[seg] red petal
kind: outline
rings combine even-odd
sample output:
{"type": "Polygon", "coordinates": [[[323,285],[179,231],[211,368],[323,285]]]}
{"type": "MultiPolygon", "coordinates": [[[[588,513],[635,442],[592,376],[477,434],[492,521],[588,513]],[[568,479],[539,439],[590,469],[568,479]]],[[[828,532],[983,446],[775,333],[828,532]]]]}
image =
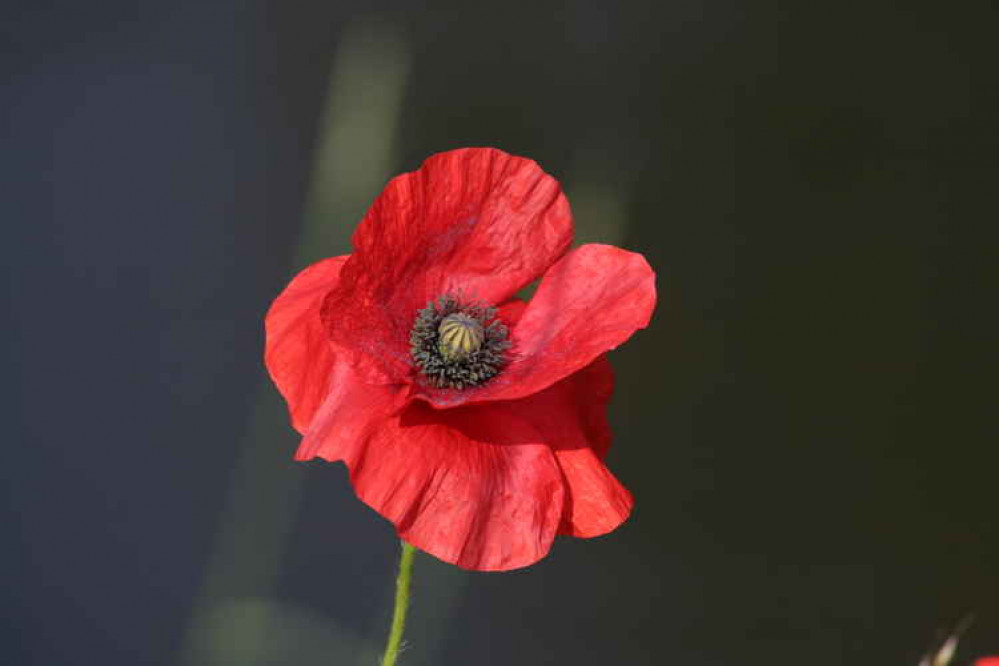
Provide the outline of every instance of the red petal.
{"type": "Polygon", "coordinates": [[[615,348],[649,323],[656,299],[655,274],[642,255],[606,245],[591,244],[579,247],[566,255],[548,270],[523,315],[511,330],[512,360],[499,375],[480,388],[461,391],[422,388],[417,395],[439,408],[496,400],[511,400],[534,394],[585,367],[601,354],[615,348]]]}
{"type": "Polygon", "coordinates": [[[274,301],[265,318],[265,363],[270,375],[287,402],[293,426],[302,433],[307,429],[315,412],[325,399],[334,362],[334,355],[325,329],[320,318],[320,307],[323,299],[338,282],[341,269],[348,257],[340,256],[320,261],[301,271],[274,301]]]}
{"type": "Polygon", "coordinates": [[[396,377],[408,368],[408,336],[417,312],[431,300],[452,292],[465,300],[496,304],[504,302],[522,287],[537,278],[570,247],[573,230],[570,208],[557,182],[532,161],[489,148],[468,148],[433,155],[416,171],[395,177],[373,204],[353,236],[354,254],[344,273],[344,286],[329,298],[325,306],[333,338],[348,347],[363,350],[387,367],[386,374],[396,377]]]}
{"type": "Polygon", "coordinates": [[[594,450],[589,448],[555,449],[556,458],[565,478],[567,490],[563,519],[558,533],[587,538],[598,536],[611,532],[624,522],[630,514],[634,501],[632,495],[613,475],[597,456],[594,450]]]}
{"type": "Polygon", "coordinates": [[[322,405],[318,410],[295,455],[295,459],[301,461],[319,457],[332,461],[344,459],[345,451],[364,446],[375,430],[381,427],[387,419],[396,418],[406,404],[405,387],[370,384],[363,382],[352,366],[345,363],[336,363],[333,368],[329,384],[330,389],[322,405]]]}
{"type": "Polygon", "coordinates": [[[613,369],[606,355],[601,355],[590,365],[554,385],[539,395],[557,391],[561,394],[563,403],[573,407],[582,434],[601,461],[606,457],[612,442],[612,433],[608,419],[607,411],[613,394],[614,384],[614,374],[613,369]]]}
{"type": "Polygon", "coordinates": [[[323,409],[297,455],[300,459],[318,455],[328,460],[343,460],[349,467],[351,480],[358,497],[395,525],[400,536],[416,547],[459,567],[477,570],[508,570],[533,564],[548,552],[563,513],[563,480],[550,448],[543,443],[538,432],[504,405],[491,405],[439,412],[422,403],[414,403],[398,414],[399,395],[378,387],[347,381],[347,387],[323,409]]]}
{"type": "Polygon", "coordinates": [[[422,308],[427,300],[449,292],[461,291],[466,297],[492,303],[501,303],[539,276],[570,247],[573,230],[570,209],[557,181],[543,172],[535,161],[513,156],[493,148],[465,148],[431,156],[417,171],[394,177],[372,206],[352,238],[358,261],[383,272],[377,277],[384,304],[400,299],[422,308]]]}
{"type": "Polygon", "coordinates": [[[975,663],[975,666],[999,666],[999,656],[995,656],[993,657],[986,657],[978,659],[975,663]]]}
{"type": "Polygon", "coordinates": [[[563,517],[558,533],[581,537],[593,537],[612,531],[627,519],[633,505],[633,498],[601,461],[609,448],[611,435],[606,413],[613,388],[613,374],[609,363],[604,355],[589,366],[539,393],[513,403],[545,437],[554,450],[555,456],[567,484],[563,517]]]}
{"type": "Polygon", "coordinates": [[[497,311],[497,317],[509,327],[515,326],[522,316],[528,303],[519,298],[513,298],[498,306],[497,311]]]}

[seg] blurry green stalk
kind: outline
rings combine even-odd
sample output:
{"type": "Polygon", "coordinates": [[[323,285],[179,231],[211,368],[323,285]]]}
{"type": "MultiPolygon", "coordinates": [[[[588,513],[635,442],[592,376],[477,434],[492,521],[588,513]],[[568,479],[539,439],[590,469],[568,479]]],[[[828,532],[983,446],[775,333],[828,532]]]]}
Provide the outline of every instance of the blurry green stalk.
{"type": "Polygon", "coordinates": [[[391,626],[381,666],[394,666],[398,656],[404,630],[406,615],[409,603],[410,587],[415,548],[404,541],[401,542],[402,549],[396,585],[395,602],[391,626]]]}

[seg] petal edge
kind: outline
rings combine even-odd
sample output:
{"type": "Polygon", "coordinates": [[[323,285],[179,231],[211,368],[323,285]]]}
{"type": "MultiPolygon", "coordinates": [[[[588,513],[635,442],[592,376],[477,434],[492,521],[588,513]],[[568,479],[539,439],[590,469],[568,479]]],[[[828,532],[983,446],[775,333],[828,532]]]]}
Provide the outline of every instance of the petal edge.
{"type": "Polygon", "coordinates": [[[275,384],[287,403],[293,427],[304,434],[313,417],[325,399],[335,359],[334,351],[320,317],[320,309],[324,298],[338,283],[341,269],[349,256],[344,255],[323,260],[309,266],[298,273],[272,303],[265,318],[265,365],[275,384]]]}

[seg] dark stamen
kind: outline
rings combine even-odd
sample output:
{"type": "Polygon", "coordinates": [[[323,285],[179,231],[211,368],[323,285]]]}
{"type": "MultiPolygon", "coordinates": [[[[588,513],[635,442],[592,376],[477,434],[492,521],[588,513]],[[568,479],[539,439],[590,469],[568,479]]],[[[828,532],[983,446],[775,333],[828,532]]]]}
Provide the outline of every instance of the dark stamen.
{"type": "Polygon", "coordinates": [[[505,362],[505,353],[509,348],[507,327],[496,318],[496,309],[478,304],[463,304],[453,295],[444,295],[418,312],[410,337],[412,358],[430,384],[436,387],[462,389],[480,385],[498,374],[505,362]]]}

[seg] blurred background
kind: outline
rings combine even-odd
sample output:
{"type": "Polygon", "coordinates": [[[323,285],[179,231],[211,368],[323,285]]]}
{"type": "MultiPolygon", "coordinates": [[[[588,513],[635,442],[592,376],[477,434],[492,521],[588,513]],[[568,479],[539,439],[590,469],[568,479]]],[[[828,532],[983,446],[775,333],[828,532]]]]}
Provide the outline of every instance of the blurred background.
{"type": "Polygon", "coordinates": [[[615,534],[592,541],[561,539],[541,564],[508,574],[468,573],[420,555],[403,665],[681,664],[685,666],[910,664],[965,613],[977,614],[954,663],[999,650],[999,479],[995,395],[996,193],[999,97],[995,80],[997,11],[989,3],[789,2],[338,2],[81,2],[8,0],[0,24],[3,303],[3,588],[0,663],[15,665],[373,665],[385,639],[398,545],[390,525],[354,498],[343,465],[291,462],[298,440],[262,367],[262,314],[292,275],[314,259],[349,252],[348,234],[387,180],[442,149],[486,144],[535,159],[563,183],[577,216],[579,242],[609,242],[645,254],[659,274],[660,304],[653,325],[612,355],[619,381],[611,416],[617,434],[609,465],[637,497],[635,513],[615,534]]]}

